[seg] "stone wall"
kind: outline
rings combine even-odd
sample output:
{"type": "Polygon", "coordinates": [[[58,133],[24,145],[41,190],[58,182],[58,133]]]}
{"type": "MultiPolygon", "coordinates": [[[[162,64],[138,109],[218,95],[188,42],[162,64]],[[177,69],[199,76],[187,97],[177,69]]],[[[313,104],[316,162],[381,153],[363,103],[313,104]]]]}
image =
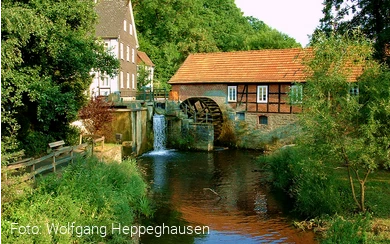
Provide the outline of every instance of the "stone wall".
{"type": "Polygon", "coordinates": [[[167,122],[168,126],[167,129],[168,147],[176,148],[180,149],[189,150],[212,151],[214,148],[214,130],[213,125],[209,124],[203,124],[193,123],[193,119],[176,119],[173,117],[169,118],[168,116],[167,122]]]}
{"type": "Polygon", "coordinates": [[[192,145],[189,145],[189,148],[197,150],[206,151],[212,151],[214,148],[214,132],[213,125],[209,124],[202,124],[192,123],[188,125],[188,133],[193,136],[194,139],[192,145]]]}
{"type": "Polygon", "coordinates": [[[248,124],[250,126],[263,131],[271,131],[284,126],[295,123],[298,119],[297,115],[295,114],[289,114],[267,113],[246,113],[245,116],[245,120],[248,124]],[[267,117],[268,123],[269,124],[260,124],[259,117],[262,116],[267,117]]]}
{"type": "Polygon", "coordinates": [[[225,146],[234,146],[240,148],[267,150],[273,145],[277,144],[282,145],[293,143],[295,136],[299,133],[300,128],[297,122],[298,118],[297,114],[260,113],[237,113],[232,109],[228,109],[225,114],[224,118],[225,120],[222,133],[220,139],[220,143],[225,146]],[[267,118],[267,124],[261,124],[260,116],[263,116],[267,118]]]}

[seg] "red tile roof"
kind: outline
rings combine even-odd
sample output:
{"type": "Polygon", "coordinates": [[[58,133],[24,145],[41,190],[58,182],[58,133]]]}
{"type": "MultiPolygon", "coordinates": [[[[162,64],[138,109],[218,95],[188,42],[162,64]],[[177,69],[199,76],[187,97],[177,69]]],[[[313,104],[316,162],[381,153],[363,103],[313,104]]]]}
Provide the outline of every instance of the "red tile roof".
{"type": "Polygon", "coordinates": [[[200,83],[231,82],[300,82],[305,81],[305,75],[303,71],[304,67],[301,62],[304,55],[304,50],[299,48],[293,49],[284,49],[262,50],[229,52],[211,53],[191,54],[185,61],[169,82],[170,84],[181,83],[200,83]]]}
{"type": "Polygon", "coordinates": [[[137,62],[138,64],[143,63],[148,66],[155,66],[153,62],[150,59],[146,53],[141,51],[137,51],[137,62]]]}

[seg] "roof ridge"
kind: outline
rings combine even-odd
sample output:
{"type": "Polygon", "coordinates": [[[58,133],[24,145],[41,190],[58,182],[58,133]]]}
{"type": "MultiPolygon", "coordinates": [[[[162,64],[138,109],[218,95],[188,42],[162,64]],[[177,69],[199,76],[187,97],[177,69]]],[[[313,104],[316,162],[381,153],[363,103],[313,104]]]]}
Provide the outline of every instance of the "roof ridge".
{"type": "Polygon", "coordinates": [[[265,49],[247,50],[227,51],[211,52],[191,53],[189,54],[192,55],[203,55],[208,54],[206,55],[215,54],[219,54],[230,53],[228,54],[241,53],[257,52],[261,52],[272,51],[270,52],[276,51],[299,50],[304,51],[302,50],[306,50],[309,48],[282,48],[278,49],[265,49]]]}

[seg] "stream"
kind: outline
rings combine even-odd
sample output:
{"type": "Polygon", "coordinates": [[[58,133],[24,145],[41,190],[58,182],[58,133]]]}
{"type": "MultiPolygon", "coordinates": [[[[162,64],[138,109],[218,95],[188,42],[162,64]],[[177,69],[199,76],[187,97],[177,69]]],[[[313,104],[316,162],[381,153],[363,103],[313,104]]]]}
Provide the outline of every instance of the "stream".
{"type": "Polygon", "coordinates": [[[285,210],[290,204],[287,199],[271,191],[270,187],[264,181],[264,175],[256,162],[259,152],[242,150],[219,150],[211,152],[187,152],[170,150],[148,152],[137,159],[139,165],[146,175],[156,207],[156,211],[153,218],[145,220],[141,225],[150,226],[191,226],[192,230],[198,227],[207,230],[200,233],[194,231],[183,234],[174,234],[167,231],[160,235],[153,234],[141,236],[140,243],[279,243],[316,243],[313,232],[304,232],[293,227],[287,215],[285,210]]]}

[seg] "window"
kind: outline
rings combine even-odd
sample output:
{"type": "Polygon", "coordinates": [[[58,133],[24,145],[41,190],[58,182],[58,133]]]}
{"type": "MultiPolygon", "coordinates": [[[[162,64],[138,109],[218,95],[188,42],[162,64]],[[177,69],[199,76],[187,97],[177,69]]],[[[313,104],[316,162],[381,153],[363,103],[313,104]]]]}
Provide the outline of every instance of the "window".
{"type": "Polygon", "coordinates": [[[350,87],[349,94],[352,95],[359,95],[359,88],[357,84],[351,84],[350,87]]]}
{"type": "Polygon", "coordinates": [[[130,52],[129,54],[130,50],[129,46],[127,46],[126,53],[126,57],[127,61],[130,61],[130,52]]]}
{"type": "Polygon", "coordinates": [[[120,51],[119,49],[120,54],[120,58],[123,59],[124,59],[124,55],[123,54],[124,52],[123,43],[120,43],[120,51]]]}
{"type": "Polygon", "coordinates": [[[124,31],[127,31],[127,22],[128,21],[124,20],[124,31]]]}
{"type": "Polygon", "coordinates": [[[237,100],[237,86],[228,86],[228,102],[236,102],[237,100]]]}
{"type": "Polygon", "coordinates": [[[132,63],[135,63],[135,51],[136,50],[132,49],[132,63]]]}
{"type": "Polygon", "coordinates": [[[302,85],[292,85],[290,89],[290,102],[293,104],[302,103],[303,89],[302,85]]]}
{"type": "Polygon", "coordinates": [[[243,121],[245,121],[245,112],[241,111],[242,112],[236,112],[236,120],[243,121]]]}
{"type": "Polygon", "coordinates": [[[268,86],[257,86],[257,103],[267,103],[268,93],[268,86]]]}
{"type": "Polygon", "coordinates": [[[124,88],[123,77],[123,73],[121,70],[120,75],[120,87],[123,88],[124,88]]]}
{"type": "Polygon", "coordinates": [[[126,82],[127,80],[126,84],[127,82],[127,88],[130,88],[130,77],[129,73],[127,73],[127,77],[126,82]]]}
{"type": "Polygon", "coordinates": [[[259,117],[259,124],[266,125],[268,125],[268,117],[263,115],[262,115],[260,116],[259,117]]]}
{"type": "Polygon", "coordinates": [[[136,75],[132,74],[132,89],[135,89],[135,76],[136,75]]]}
{"type": "Polygon", "coordinates": [[[102,87],[106,87],[109,86],[109,77],[104,74],[104,75],[101,76],[101,83],[102,81],[101,85],[102,87]]]}
{"type": "Polygon", "coordinates": [[[129,31],[130,35],[133,35],[133,27],[131,23],[129,25],[129,31]]]}

